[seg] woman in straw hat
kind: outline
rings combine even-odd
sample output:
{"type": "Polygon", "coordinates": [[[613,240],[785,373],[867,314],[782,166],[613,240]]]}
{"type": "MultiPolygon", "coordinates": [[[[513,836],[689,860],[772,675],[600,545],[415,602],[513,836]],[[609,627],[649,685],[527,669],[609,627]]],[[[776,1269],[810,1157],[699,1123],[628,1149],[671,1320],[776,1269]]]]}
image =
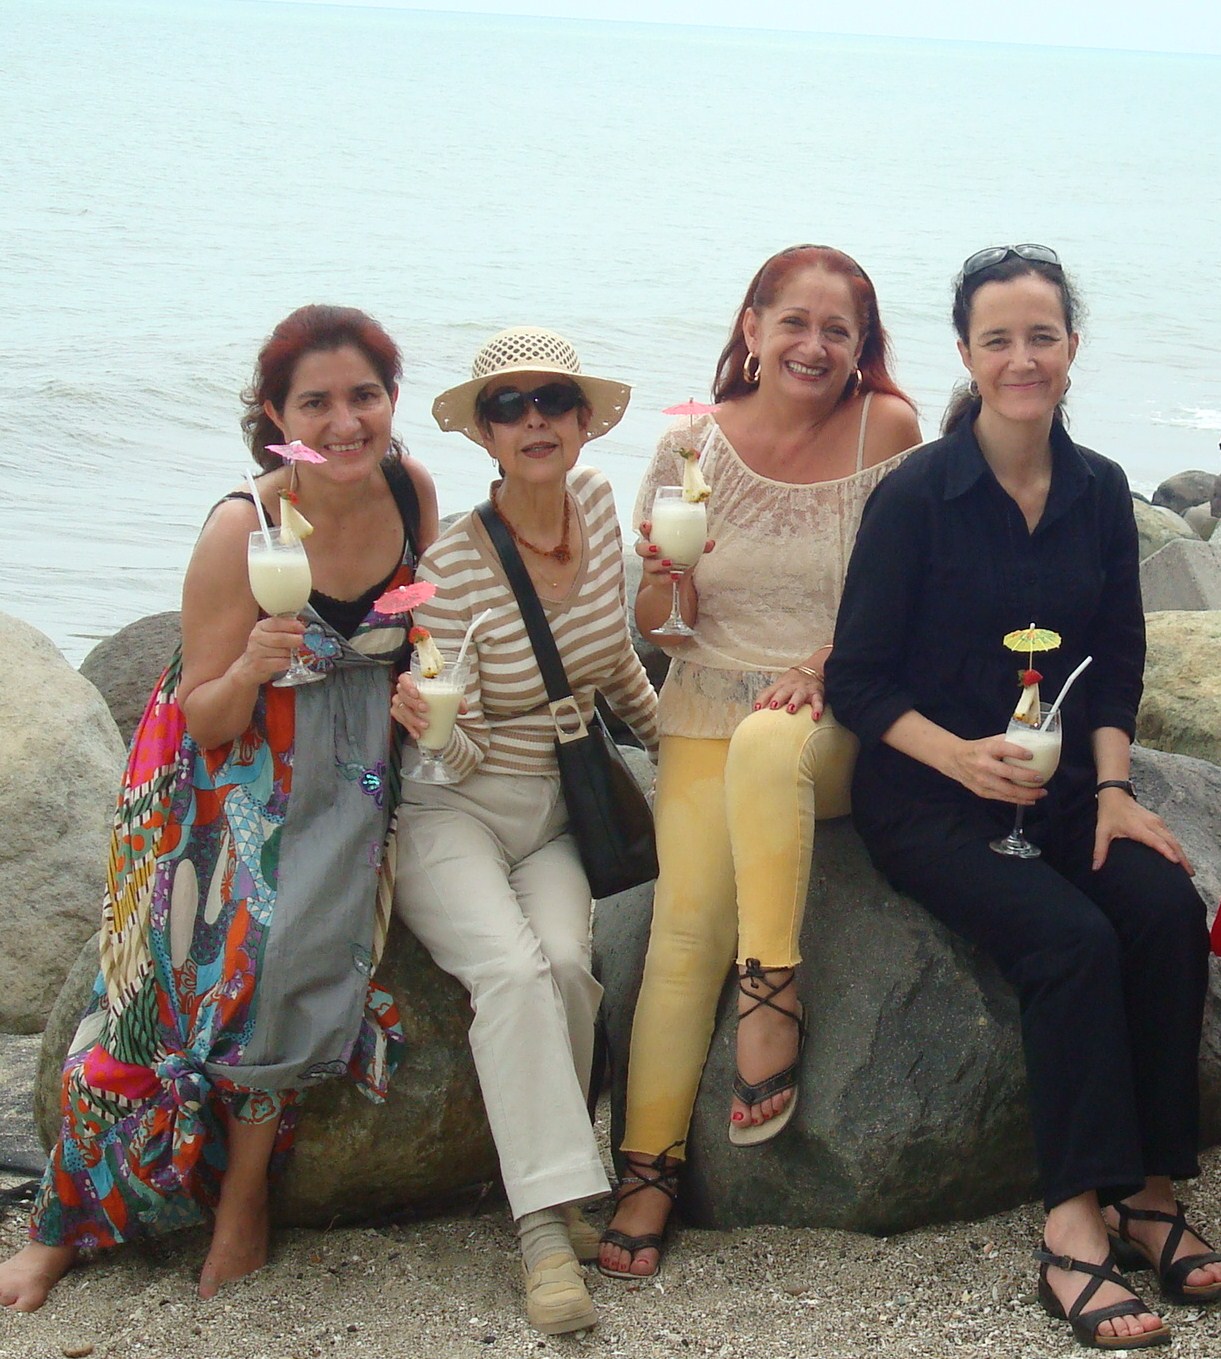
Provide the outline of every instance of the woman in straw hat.
{"type": "MultiPolygon", "coordinates": [[[[609,1191],[586,1105],[600,987],[590,971],[590,891],[568,824],[554,753],[555,730],[546,692],[516,599],[483,521],[473,512],[445,531],[420,562],[420,577],[437,585],[436,595],[414,615],[441,648],[458,646],[473,621],[474,658],[462,715],[441,757],[458,782],[442,786],[405,781],[395,901],[400,916],[443,967],[468,987],[474,1012],[470,1041],[523,1255],[529,1320],[543,1332],[560,1333],[590,1326],[597,1320],[577,1259],[596,1256],[597,1235],[580,1217],[576,1205],[609,1191]]],[[[502,473],[491,489],[491,507],[517,546],[542,604],[582,717],[589,720],[599,690],[651,751],[656,747],[656,698],[632,645],[627,623],[621,538],[610,484],[598,470],[576,466],[583,445],[617,424],[630,396],[627,385],[583,374],[571,344],[546,329],[510,329],[491,338],[474,360],[471,378],[438,396],[433,412],[442,429],[460,431],[489,454],[502,473]]],[[[408,675],[400,681],[394,713],[416,738],[424,731],[427,707],[408,675]]]]}
{"type": "Polygon", "coordinates": [[[777,1135],[794,1115],[804,1019],[795,980],[815,818],[844,814],[855,743],[824,708],[823,672],[847,557],[864,500],[900,454],[920,438],[913,409],[887,372],[888,344],[872,283],[853,259],[827,247],[798,246],[769,258],[751,282],[718,365],[713,392],[720,405],[690,426],[685,418],[663,437],[636,502],[644,569],[636,604],[637,622],[646,635],[663,625],[670,602],[670,564],[647,538],[656,488],[684,482],[684,457],[698,454],[710,492],[707,529],[715,545],[681,581],[682,607],[694,638],[658,642],[673,658],[660,700],[661,747],[656,806],[660,869],[648,955],[633,1027],[623,1150],[628,1170],[600,1254],[602,1273],[630,1279],[655,1274],[721,989],[736,955],[739,983],[738,1078],[725,1094],[728,1139],[745,1147],[777,1135]]]}

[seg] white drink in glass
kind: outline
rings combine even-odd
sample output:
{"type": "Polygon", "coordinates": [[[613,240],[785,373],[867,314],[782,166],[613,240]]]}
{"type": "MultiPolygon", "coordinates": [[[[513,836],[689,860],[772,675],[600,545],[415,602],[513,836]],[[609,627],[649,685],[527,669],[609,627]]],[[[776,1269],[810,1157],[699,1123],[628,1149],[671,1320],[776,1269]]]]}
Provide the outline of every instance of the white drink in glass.
{"type": "Polygon", "coordinates": [[[444,667],[439,675],[426,676],[421,665],[419,651],[413,652],[410,667],[412,679],[428,705],[427,726],[417,741],[420,762],[405,775],[413,781],[436,784],[448,784],[458,781],[441,758],[441,752],[449,741],[466,688],[470,665],[469,655],[463,659],[460,666],[456,663],[458,648],[440,648],[444,661],[444,667]]]}
{"type": "Polygon", "coordinates": [[[681,486],[664,486],[656,489],[651,512],[650,541],[661,551],[662,559],[671,561],[671,608],[669,617],[658,627],[652,630],[656,638],[691,638],[696,632],[682,619],[680,603],[680,584],[683,569],[694,566],[702,557],[707,537],[707,516],[705,502],[685,500],[681,486]]]}
{"type": "Polygon", "coordinates": [[[310,568],[303,551],[299,555],[283,550],[258,553],[252,551],[247,562],[251,589],[256,601],[267,614],[278,616],[294,616],[308,601],[312,585],[310,568]]]}
{"type": "MultiPolygon", "coordinates": [[[[1015,718],[1011,718],[1004,736],[1006,741],[1029,751],[1033,758],[1028,760],[1007,756],[1003,757],[1004,762],[1016,768],[1027,770],[1037,775],[1040,785],[1050,779],[1058,767],[1061,751],[1061,720],[1059,711],[1050,716],[1050,705],[1042,702],[1039,707],[1040,728],[1035,728],[1015,718]]],[[[1006,836],[989,842],[991,848],[999,854],[1021,858],[1038,858],[1042,851],[1025,838],[1021,830],[1025,807],[1019,803],[1016,807],[1013,830],[1006,836]]]]}
{"type": "Polygon", "coordinates": [[[680,498],[657,499],[653,505],[650,540],[658,546],[663,556],[684,567],[695,565],[702,555],[707,538],[707,516],[704,502],[686,502],[680,498]]]}
{"type": "Polygon", "coordinates": [[[421,677],[416,681],[420,694],[428,703],[428,725],[418,740],[419,745],[435,751],[442,750],[450,739],[464,692],[465,686],[457,684],[445,677],[430,679],[421,677]]]}
{"type": "Polygon", "coordinates": [[[1005,757],[1005,763],[1039,774],[1040,782],[1045,783],[1057,770],[1061,752],[1061,733],[1057,724],[1055,731],[1038,730],[1014,721],[1006,731],[1006,740],[1031,752],[1033,759],[1027,762],[1014,757],[1005,757]]]}
{"type": "MultiPolygon", "coordinates": [[[[265,532],[260,529],[251,533],[248,540],[247,566],[251,592],[262,610],[271,616],[294,617],[308,602],[312,586],[311,568],[303,543],[294,535],[283,536],[282,527],[274,527],[265,532]]],[[[290,687],[322,681],[325,673],[311,670],[303,664],[294,647],[288,671],[271,682],[277,687],[290,687]]]]}

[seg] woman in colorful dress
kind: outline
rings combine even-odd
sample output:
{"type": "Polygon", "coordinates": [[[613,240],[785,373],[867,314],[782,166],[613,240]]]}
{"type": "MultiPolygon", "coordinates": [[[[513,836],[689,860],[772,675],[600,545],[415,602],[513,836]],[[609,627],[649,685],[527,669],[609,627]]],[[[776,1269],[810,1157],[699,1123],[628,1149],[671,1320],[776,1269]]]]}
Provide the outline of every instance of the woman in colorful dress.
{"type": "MultiPolygon", "coordinates": [[[[609,1191],[586,1105],[601,988],[591,972],[590,890],[568,822],[555,756],[556,724],[521,611],[485,522],[474,512],[447,529],[421,560],[420,576],[438,590],[414,615],[440,645],[456,648],[476,620],[466,707],[442,756],[458,783],[438,786],[405,780],[395,904],[399,914],[440,965],[467,986],[474,1014],[469,1037],[524,1261],[528,1318],[544,1334],[592,1326],[597,1318],[577,1261],[597,1255],[598,1233],[579,1216],[579,1204],[609,1191]]],[[[459,430],[490,454],[503,475],[491,487],[491,507],[516,545],[547,619],[580,715],[589,722],[598,690],[649,749],[656,749],[656,696],[634,650],[627,622],[622,544],[611,486],[601,471],[576,465],[582,447],[617,424],[630,396],[625,384],[584,374],[571,344],[551,331],[520,328],[499,333],[476,355],[471,379],[438,396],[433,410],[442,428],[459,430]]],[[[419,737],[427,711],[408,675],[400,680],[395,714],[419,737]]]]}
{"type": "MultiPolygon", "coordinates": [[[[660,867],[648,953],[632,1031],[624,1140],[627,1173],[599,1255],[602,1273],[628,1279],[655,1273],[721,989],[736,955],[739,981],[738,1077],[727,1110],[727,1136],[739,1146],[757,1144],[779,1133],[794,1114],[803,1023],[795,979],[816,818],[845,815],[855,743],[825,708],[823,674],[848,555],[864,500],[899,454],[920,439],[913,408],[888,371],[888,343],[871,280],[851,257],[825,246],[796,246],[769,258],[751,282],[718,365],[713,391],[719,406],[691,425],[685,418],[662,438],[634,511],[647,541],[653,495],[659,487],[683,483],[684,455],[697,455],[711,493],[707,506],[711,550],[681,578],[682,611],[695,636],[683,641],[656,640],[673,658],[660,698],[661,745],[655,810],[660,867]]],[[[664,623],[671,600],[670,562],[645,540],[635,618],[646,636],[664,623]]]]}
{"type": "Polygon", "coordinates": [[[1205,911],[1180,844],[1160,817],[1140,805],[1130,780],[1130,748],[1142,686],[1146,639],[1132,498],[1120,467],[1069,438],[1062,407],[1078,345],[1076,297],[1053,249],[1029,244],[981,249],[965,261],[955,289],[954,323],[971,387],[950,406],[943,437],[915,453],[880,486],[866,507],[846,583],[827,677],[836,712],[862,741],[851,798],[857,826],[878,869],[946,926],[992,957],[1018,996],[1037,1159],[1046,1211],[1037,1296],[1050,1315],[1067,1320],[1084,1347],[1128,1349],[1166,1343],[1170,1329],[1127,1285],[1118,1266],[1155,1269],[1165,1299],[1194,1307],[1221,1299],[1221,1259],[1187,1223],[1171,1182],[1198,1174],[1198,1056],[1207,973],[1205,911]],[[1093,660],[1064,698],[1060,763],[1044,789],[1027,750],[1003,735],[1027,685],[1043,682],[1052,698],[1087,656],[1093,660]],[[1039,677],[1004,642],[1032,622],[1060,636],[1058,647],[1035,655],[1039,677]],[[1025,809],[1025,832],[1042,852],[1035,858],[993,852],[1014,821],[1014,805],[1025,809]]]}
{"type": "Polygon", "coordinates": [[[395,756],[389,709],[394,679],[407,654],[407,617],[379,614],[373,602],[389,587],[410,582],[417,556],[436,534],[436,498],[428,473],[404,453],[390,431],[402,361],[395,344],[375,321],[355,309],[310,305],[278,325],[259,355],[242,425],[262,473],[256,484],[266,517],[275,525],[288,504],[313,527],[305,546],[315,588],[300,620],[261,614],[247,579],[247,543],[259,520],[250,494],[236,491],[212,510],[195,548],[184,582],[181,651],[161,678],[133,740],[117,810],[103,914],[101,975],[64,1067],[63,1122],[32,1216],[29,1245],[0,1267],[0,1303],[24,1312],[36,1309],[83,1248],[103,1247],[215,1218],[199,1286],[202,1298],[263,1265],[268,1247],[268,1165],[290,1146],[297,1094],[328,1076],[346,1074],[380,1100],[402,1044],[393,1002],[372,980],[388,917],[390,887],[381,871],[392,799],[386,778],[395,756]],[[323,680],[295,687],[273,686],[297,649],[323,680]],[[287,461],[267,448],[297,441],[321,455],[320,462],[287,461]]]}

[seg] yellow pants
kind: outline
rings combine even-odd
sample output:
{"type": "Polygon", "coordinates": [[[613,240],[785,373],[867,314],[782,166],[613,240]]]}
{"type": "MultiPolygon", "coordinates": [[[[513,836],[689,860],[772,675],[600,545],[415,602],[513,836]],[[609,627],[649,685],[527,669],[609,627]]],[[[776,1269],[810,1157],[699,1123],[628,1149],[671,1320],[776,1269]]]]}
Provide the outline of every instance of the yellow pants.
{"type": "Polygon", "coordinates": [[[857,740],[827,712],[816,724],[805,707],[795,714],[767,708],[746,717],[728,740],[665,737],[661,740],[655,811],[660,869],[649,946],[632,1031],[623,1150],[650,1156],[666,1151],[680,1158],[714,1026],[718,997],[731,961],[757,958],[768,969],[800,963],[799,938],[810,873],[815,817],[826,819],[847,814],[857,740]]]}

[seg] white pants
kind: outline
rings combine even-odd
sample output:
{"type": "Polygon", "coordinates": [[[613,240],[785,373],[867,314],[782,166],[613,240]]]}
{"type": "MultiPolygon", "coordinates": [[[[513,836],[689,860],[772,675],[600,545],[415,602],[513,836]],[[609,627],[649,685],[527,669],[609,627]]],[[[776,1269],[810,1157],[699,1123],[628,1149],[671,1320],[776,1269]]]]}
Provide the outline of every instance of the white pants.
{"type": "Polygon", "coordinates": [[[557,778],[476,772],[457,785],[435,786],[404,782],[404,806],[400,809],[395,910],[440,966],[468,989],[474,1012],[469,1039],[513,1217],[609,1192],[586,1106],[595,1021],[603,989],[591,974],[590,891],[571,835],[557,778]]]}

